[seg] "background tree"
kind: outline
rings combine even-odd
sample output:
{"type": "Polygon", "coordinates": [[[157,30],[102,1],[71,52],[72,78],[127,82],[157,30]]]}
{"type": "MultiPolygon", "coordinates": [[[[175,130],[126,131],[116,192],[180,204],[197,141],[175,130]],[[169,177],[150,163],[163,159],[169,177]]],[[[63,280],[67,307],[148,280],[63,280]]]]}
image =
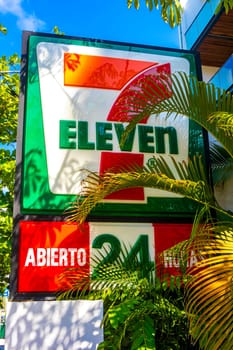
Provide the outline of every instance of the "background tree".
{"type": "MultiPolygon", "coordinates": [[[[3,56],[0,59],[0,126],[1,124],[0,133],[0,294],[8,285],[9,281],[8,281],[10,269],[11,243],[13,204],[14,181],[15,169],[15,150],[16,134],[18,114],[19,77],[18,71],[19,59],[17,53],[9,57],[3,56]]],[[[7,30],[1,25],[0,29],[4,34],[7,30]]]]}
{"type": "MultiPolygon", "coordinates": [[[[16,138],[18,115],[19,91],[20,77],[19,72],[20,58],[17,53],[8,57],[4,56],[0,57],[0,133],[0,293],[2,293],[9,283],[10,264],[11,254],[11,241],[13,218],[13,201],[15,176],[16,144],[16,138]]],[[[0,23],[0,34],[7,34],[7,28],[0,23]]],[[[56,25],[53,30],[54,34],[64,35],[56,25]]]]}
{"type": "MultiPolygon", "coordinates": [[[[8,57],[4,56],[0,57],[0,133],[0,295],[9,284],[9,278],[11,258],[11,244],[13,217],[13,201],[14,191],[16,156],[16,138],[18,115],[19,92],[20,78],[19,70],[20,68],[20,58],[17,53],[8,57]]],[[[0,34],[7,34],[7,29],[4,25],[0,23],[0,34]]],[[[56,25],[53,29],[53,33],[60,35],[64,35],[56,25]]]]}
{"type": "MultiPolygon", "coordinates": [[[[181,24],[183,9],[182,0],[144,0],[146,7],[150,10],[156,9],[161,11],[161,15],[162,19],[172,27],[176,27],[174,26],[181,24]]],[[[228,13],[233,7],[233,0],[221,0],[216,10],[216,12],[221,11],[219,10],[223,7],[226,13],[228,13]]],[[[130,9],[133,5],[136,9],[139,9],[141,2],[140,0],[127,0],[128,9],[129,7],[130,9]]],[[[190,2],[190,6],[192,5],[190,2]]],[[[207,0],[210,1],[212,0],[207,0]]]]}
{"type": "Polygon", "coordinates": [[[0,23],[0,32],[4,34],[8,33],[7,32],[7,28],[5,27],[0,23]]]}

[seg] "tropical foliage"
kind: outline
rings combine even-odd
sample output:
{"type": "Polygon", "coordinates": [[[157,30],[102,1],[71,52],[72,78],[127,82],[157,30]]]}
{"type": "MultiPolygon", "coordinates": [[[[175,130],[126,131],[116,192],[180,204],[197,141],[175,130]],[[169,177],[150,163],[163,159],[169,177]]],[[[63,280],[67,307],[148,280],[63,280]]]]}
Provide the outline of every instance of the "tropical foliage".
{"type": "Polygon", "coordinates": [[[5,27],[0,23],[0,32],[4,34],[8,33],[7,32],[7,28],[5,27]]]}
{"type": "MultiPolygon", "coordinates": [[[[150,11],[154,9],[160,10],[162,19],[172,27],[174,27],[180,24],[182,20],[183,6],[184,1],[180,0],[145,0],[145,4],[146,6],[150,11]]],[[[233,7],[233,1],[231,0],[220,0],[216,10],[217,13],[221,10],[222,6],[227,14],[233,7]]],[[[129,9],[133,6],[137,9],[139,9],[141,4],[140,0],[127,0],[127,4],[129,9]]]]}
{"type": "MultiPolygon", "coordinates": [[[[145,0],[146,7],[150,10],[157,9],[161,8],[161,15],[162,19],[172,27],[174,27],[179,24],[181,23],[181,19],[183,10],[183,8],[181,4],[181,1],[177,0],[170,1],[156,0],[145,0]]],[[[138,0],[127,0],[128,8],[132,7],[133,4],[136,9],[139,9],[140,5],[140,1],[138,0]]]]}
{"type": "MultiPolygon", "coordinates": [[[[4,56],[0,57],[0,122],[1,126],[0,131],[0,292],[1,294],[9,283],[10,264],[11,252],[11,242],[13,218],[13,202],[15,178],[16,138],[18,115],[19,93],[20,76],[19,73],[20,58],[16,53],[8,57],[4,56]]],[[[4,25],[0,24],[0,34],[7,34],[7,29],[4,25]]],[[[58,27],[54,27],[54,33],[59,34],[63,34],[58,27]]]]}
{"type": "Polygon", "coordinates": [[[15,149],[17,120],[18,106],[19,84],[19,75],[17,71],[19,62],[19,57],[15,55],[8,57],[2,56],[0,59],[0,120],[1,124],[0,133],[0,210],[0,292],[2,292],[8,284],[10,266],[11,244],[12,225],[13,203],[14,184],[15,164],[15,149]]]}
{"type": "Polygon", "coordinates": [[[201,254],[202,258],[192,271],[193,276],[188,282],[186,286],[186,309],[190,324],[190,331],[193,339],[198,339],[202,349],[213,350],[230,350],[233,346],[233,310],[232,306],[233,302],[232,281],[233,253],[233,221],[221,223],[211,224],[211,226],[207,225],[198,232],[192,243],[197,251],[201,254]]]}
{"type": "MultiPolygon", "coordinates": [[[[195,341],[199,341],[200,348],[208,350],[230,350],[233,346],[233,317],[232,306],[233,302],[232,283],[233,251],[233,236],[232,213],[221,208],[214,197],[209,178],[199,156],[195,156],[188,164],[172,162],[180,178],[176,178],[162,157],[156,158],[154,167],[140,169],[136,168],[130,170],[122,169],[122,173],[106,173],[101,176],[91,173],[84,183],[82,197],[78,198],[71,209],[70,218],[80,223],[84,221],[93,208],[109,194],[120,189],[139,186],[154,187],[177,193],[192,199],[201,204],[203,208],[197,218],[190,241],[182,243],[176,247],[170,253],[188,256],[191,248],[196,252],[198,259],[196,267],[189,271],[191,277],[185,285],[185,301],[186,313],[189,320],[189,331],[195,341]],[[224,222],[219,222],[219,214],[224,218],[224,222]]],[[[162,76],[160,82],[161,89],[151,81],[135,90],[133,97],[119,102],[118,119],[127,112],[130,122],[126,134],[135,127],[136,123],[150,115],[157,116],[163,112],[167,118],[176,118],[179,114],[187,117],[198,123],[211,133],[222,145],[228,155],[228,159],[232,160],[233,150],[233,99],[231,94],[204,82],[200,82],[195,78],[189,78],[183,73],[174,73],[171,78],[162,76]],[[164,86],[172,91],[171,98],[163,99],[164,86]]]]}
{"type": "MultiPolygon", "coordinates": [[[[167,118],[175,118],[179,115],[189,118],[196,122],[215,136],[217,140],[221,143],[232,158],[233,152],[233,129],[232,125],[233,103],[232,95],[218,88],[211,84],[207,84],[199,81],[194,77],[190,79],[185,73],[173,73],[172,78],[161,75],[161,88],[152,80],[147,79],[147,85],[142,86],[140,92],[135,86],[135,95],[132,90],[132,94],[125,100],[119,102],[116,119],[120,121],[126,112],[130,122],[126,130],[126,135],[134,128],[136,124],[145,118],[145,116],[151,115],[155,118],[161,113],[165,113],[167,118]],[[172,91],[171,97],[166,99],[167,89],[172,91]]],[[[178,181],[168,165],[164,162],[163,158],[156,158],[153,166],[147,167],[140,169],[136,168],[130,171],[125,171],[115,174],[107,172],[101,176],[91,173],[83,184],[83,189],[82,196],[77,198],[77,202],[73,204],[73,212],[71,209],[70,216],[71,219],[81,223],[86,219],[88,215],[95,206],[108,195],[118,190],[129,187],[136,187],[140,186],[157,188],[186,196],[201,204],[210,206],[214,209],[222,211],[214,197],[204,168],[201,164],[200,157],[197,156],[190,160],[189,164],[173,162],[180,177],[178,181]]]]}
{"type": "Polygon", "coordinates": [[[188,320],[185,314],[183,300],[183,288],[180,280],[176,279],[176,286],[173,280],[169,287],[167,283],[155,278],[155,265],[151,262],[147,264],[142,264],[136,255],[131,254],[132,250],[123,247],[117,259],[113,262],[108,264],[103,262],[103,258],[107,253],[107,249],[97,254],[93,261],[93,271],[91,277],[87,276],[83,276],[83,271],[71,270],[65,271],[60,277],[61,286],[65,284],[70,290],[61,294],[60,298],[102,299],[104,302],[104,318],[103,322],[104,330],[104,341],[99,345],[98,349],[120,350],[153,349],[167,350],[168,349],[194,349],[190,343],[190,338],[188,334],[188,320]]]}

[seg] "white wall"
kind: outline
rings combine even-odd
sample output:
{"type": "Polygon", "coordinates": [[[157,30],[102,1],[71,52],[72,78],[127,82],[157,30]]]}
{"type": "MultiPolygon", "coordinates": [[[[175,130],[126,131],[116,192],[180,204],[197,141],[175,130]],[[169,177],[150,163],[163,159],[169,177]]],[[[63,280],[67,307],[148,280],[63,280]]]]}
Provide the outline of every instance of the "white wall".
{"type": "Polygon", "coordinates": [[[202,66],[202,73],[203,81],[207,82],[210,81],[210,80],[215,74],[219,69],[219,67],[209,66],[202,66]]]}
{"type": "Polygon", "coordinates": [[[15,302],[9,302],[7,306],[6,331],[5,350],[79,350],[84,349],[96,350],[98,345],[103,339],[103,331],[100,327],[103,314],[103,306],[101,301],[74,300],[72,301],[37,301],[15,302]]]}
{"type": "Polygon", "coordinates": [[[215,185],[214,190],[215,197],[219,205],[225,210],[233,212],[233,174],[232,176],[227,179],[227,180],[215,185]]]}

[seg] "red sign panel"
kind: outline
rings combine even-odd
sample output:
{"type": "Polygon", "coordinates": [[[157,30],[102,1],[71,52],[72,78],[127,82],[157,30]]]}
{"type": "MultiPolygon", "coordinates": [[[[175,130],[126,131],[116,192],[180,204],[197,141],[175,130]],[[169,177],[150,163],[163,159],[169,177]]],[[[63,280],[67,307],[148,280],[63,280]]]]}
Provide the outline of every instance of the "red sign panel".
{"type": "MultiPolygon", "coordinates": [[[[160,223],[154,224],[155,242],[156,242],[157,272],[159,276],[170,275],[181,275],[181,265],[180,267],[182,255],[176,254],[169,254],[164,251],[189,238],[192,230],[192,224],[167,224],[160,223]]],[[[191,267],[197,262],[195,256],[191,255],[187,261],[187,267],[191,267]]]]}
{"type": "Polygon", "coordinates": [[[57,278],[65,269],[72,268],[81,268],[84,274],[89,270],[90,263],[89,238],[89,228],[87,223],[78,229],[76,224],[70,224],[63,222],[28,222],[22,221],[20,224],[20,238],[19,269],[18,292],[55,292],[58,288],[58,283],[57,278]]]}
{"type": "MultiPolygon", "coordinates": [[[[21,221],[20,228],[19,263],[18,292],[22,293],[39,292],[54,292],[65,286],[66,281],[57,281],[60,274],[68,269],[78,269],[79,273],[86,275],[90,273],[90,258],[92,254],[95,255],[95,249],[103,249],[105,244],[110,245],[113,250],[115,249],[115,243],[119,246],[127,245],[139,253],[139,260],[143,257],[152,261],[158,260],[157,257],[166,249],[185,239],[189,238],[192,226],[191,224],[154,224],[146,223],[142,224],[132,223],[119,224],[115,223],[86,223],[80,227],[75,224],[70,224],[66,222],[49,222],[21,221]]],[[[179,259],[169,256],[165,252],[163,265],[157,265],[157,273],[161,276],[165,274],[174,275],[179,275],[181,272],[179,259]]],[[[190,266],[195,263],[194,258],[190,257],[188,263],[190,266]]]]}

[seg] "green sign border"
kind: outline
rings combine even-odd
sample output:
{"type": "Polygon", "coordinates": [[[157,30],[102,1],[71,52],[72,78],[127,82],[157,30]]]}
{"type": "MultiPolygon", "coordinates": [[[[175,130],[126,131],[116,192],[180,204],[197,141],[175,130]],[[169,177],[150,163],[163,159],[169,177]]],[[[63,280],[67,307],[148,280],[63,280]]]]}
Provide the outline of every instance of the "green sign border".
{"type": "MultiPolygon", "coordinates": [[[[199,71],[199,58],[196,53],[184,50],[166,49],[156,47],[135,45],[88,39],[82,39],[64,36],[50,35],[39,33],[31,33],[25,32],[24,36],[27,46],[27,58],[26,87],[23,116],[22,165],[21,199],[20,210],[21,214],[58,215],[64,214],[64,211],[76,197],[72,195],[64,195],[54,194],[50,191],[48,183],[48,175],[43,124],[40,89],[37,60],[36,55],[36,48],[39,42],[48,42],[66,45],[81,45],[102,48],[131,51],[186,58],[190,63],[190,74],[197,76],[199,71]]],[[[142,204],[106,203],[98,205],[90,217],[94,219],[115,218],[155,218],[172,217],[176,218],[183,217],[192,217],[195,212],[197,205],[192,201],[185,198],[171,198],[149,197],[147,203],[142,204]]],[[[191,155],[196,151],[204,153],[204,132],[202,128],[192,122],[189,122],[189,154],[191,155]]]]}

